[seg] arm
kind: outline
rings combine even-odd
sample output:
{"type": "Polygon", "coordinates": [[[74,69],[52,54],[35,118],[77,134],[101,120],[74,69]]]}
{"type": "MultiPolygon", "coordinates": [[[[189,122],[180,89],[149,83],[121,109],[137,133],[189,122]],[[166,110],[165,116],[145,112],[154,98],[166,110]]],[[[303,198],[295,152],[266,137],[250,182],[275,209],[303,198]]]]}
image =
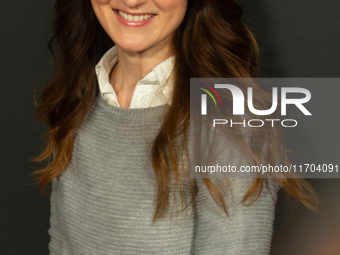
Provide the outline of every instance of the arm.
{"type": "MultiPolygon", "coordinates": [[[[202,179],[196,179],[198,188],[197,199],[197,230],[195,240],[195,254],[217,254],[240,255],[248,255],[269,254],[270,250],[271,241],[275,208],[279,186],[271,180],[265,179],[264,187],[260,196],[256,202],[249,206],[244,206],[241,201],[244,195],[253,181],[252,179],[230,179],[230,189],[225,185],[217,185],[225,197],[225,200],[229,217],[225,213],[214,201],[202,179]]],[[[222,179],[211,179],[215,183],[221,183],[222,179]]]]}

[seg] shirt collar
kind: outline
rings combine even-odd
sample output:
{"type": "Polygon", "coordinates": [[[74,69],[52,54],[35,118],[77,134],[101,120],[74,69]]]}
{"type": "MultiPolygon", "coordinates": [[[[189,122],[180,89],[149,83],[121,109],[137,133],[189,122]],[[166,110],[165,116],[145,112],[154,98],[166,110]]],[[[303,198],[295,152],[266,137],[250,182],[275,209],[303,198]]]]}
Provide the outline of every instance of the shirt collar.
{"type": "MultiPolygon", "coordinates": [[[[161,91],[166,99],[166,101],[169,105],[171,102],[173,86],[173,75],[171,75],[173,69],[175,57],[173,55],[159,64],[153,68],[151,72],[147,74],[144,78],[138,81],[136,86],[141,85],[154,85],[159,86],[161,91]]],[[[114,90],[112,86],[109,82],[109,75],[113,67],[118,61],[118,56],[116,47],[115,45],[107,51],[102,57],[96,66],[95,70],[97,77],[100,91],[102,95],[113,93],[115,94],[114,90]]]]}

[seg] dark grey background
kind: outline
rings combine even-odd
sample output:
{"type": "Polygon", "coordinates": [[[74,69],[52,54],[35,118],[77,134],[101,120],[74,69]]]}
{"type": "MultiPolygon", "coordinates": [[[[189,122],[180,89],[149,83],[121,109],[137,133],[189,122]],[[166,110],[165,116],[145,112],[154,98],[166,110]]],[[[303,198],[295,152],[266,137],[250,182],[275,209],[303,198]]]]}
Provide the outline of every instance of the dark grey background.
{"type": "MultiPolygon", "coordinates": [[[[0,120],[0,160],[1,164],[0,191],[1,208],[0,213],[0,254],[47,254],[49,238],[47,231],[49,226],[49,188],[46,195],[40,195],[30,176],[33,169],[30,159],[40,153],[43,148],[42,134],[45,129],[33,119],[33,113],[35,107],[33,97],[35,89],[40,88],[39,82],[44,75],[51,70],[52,64],[51,57],[46,47],[50,34],[50,25],[53,5],[53,1],[24,0],[10,1],[6,0],[0,3],[0,66],[1,80],[0,93],[1,97],[0,120]]],[[[266,0],[258,1],[242,0],[245,11],[245,21],[256,35],[261,48],[261,68],[264,76],[271,77],[340,77],[340,37],[339,33],[340,21],[340,2],[336,0],[303,0],[299,1],[287,0],[266,0]]],[[[340,228],[340,179],[308,179],[321,197],[320,213],[314,213],[295,203],[290,203],[283,193],[279,191],[279,200],[277,205],[271,255],[320,254],[324,255],[339,254],[340,228]],[[338,245],[338,253],[329,249],[338,245]]],[[[303,126],[296,132],[288,133],[287,146],[299,152],[294,155],[295,160],[311,160],[320,161],[339,158],[340,154],[338,150],[332,149],[332,144],[340,138],[335,129],[339,126],[339,117],[335,108],[330,116],[325,116],[324,121],[328,121],[329,127],[326,131],[321,120],[319,126],[303,126]]],[[[334,93],[329,93],[329,100],[339,100],[340,88],[334,88],[334,93]]],[[[320,112],[324,104],[320,101],[320,112]]],[[[325,92],[320,86],[320,94],[325,92]]]]}

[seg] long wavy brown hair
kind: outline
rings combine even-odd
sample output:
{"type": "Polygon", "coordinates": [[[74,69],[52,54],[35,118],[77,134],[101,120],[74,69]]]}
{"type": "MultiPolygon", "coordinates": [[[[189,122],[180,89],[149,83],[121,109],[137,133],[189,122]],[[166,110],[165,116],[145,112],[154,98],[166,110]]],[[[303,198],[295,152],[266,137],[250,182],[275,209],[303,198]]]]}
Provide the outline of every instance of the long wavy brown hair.
{"type": "MultiPolygon", "coordinates": [[[[183,21],[172,36],[172,48],[175,59],[173,74],[174,88],[172,103],[165,117],[161,129],[153,143],[152,152],[152,162],[157,184],[157,202],[153,221],[164,216],[169,207],[169,191],[170,175],[180,185],[177,153],[176,155],[175,139],[183,137],[182,147],[188,152],[186,141],[190,122],[190,90],[189,81],[191,77],[218,77],[248,78],[258,76],[259,49],[252,33],[241,21],[243,10],[234,0],[188,0],[187,11],[183,21]]],[[[69,164],[72,155],[74,136],[92,107],[98,92],[98,86],[94,68],[104,53],[114,44],[100,25],[92,9],[90,1],[78,0],[56,0],[54,12],[53,26],[54,34],[47,45],[54,56],[55,66],[53,77],[42,91],[36,111],[36,116],[48,126],[48,143],[41,155],[34,159],[38,163],[46,160],[49,162],[46,168],[34,172],[42,190],[47,184],[60,175],[69,164]]],[[[238,142],[258,164],[263,160],[274,164],[278,154],[282,164],[289,163],[284,143],[284,132],[279,125],[274,128],[262,128],[260,136],[255,129],[249,144],[242,137],[235,134],[238,142]],[[265,140],[264,133],[270,138],[265,140]]],[[[281,178],[275,180],[288,194],[300,201],[309,208],[315,210],[316,198],[314,191],[304,179],[281,178]]],[[[264,179],[256,178],[244,197],[243,202],[248,205],[256,201],[264,187],[264,179]]],[[[205,177],[204,181],[211,195],[221,208],[227,213],[223,195],[211,179],[205,177]]],[[[257,100],[254,104],[258,109],[268,109],[271,102],[271,94],[259,87],[254,87],[257,100]]],[[[190,184],[193,206],[195,206],[196,185],[191,182],[190,184]]]]}

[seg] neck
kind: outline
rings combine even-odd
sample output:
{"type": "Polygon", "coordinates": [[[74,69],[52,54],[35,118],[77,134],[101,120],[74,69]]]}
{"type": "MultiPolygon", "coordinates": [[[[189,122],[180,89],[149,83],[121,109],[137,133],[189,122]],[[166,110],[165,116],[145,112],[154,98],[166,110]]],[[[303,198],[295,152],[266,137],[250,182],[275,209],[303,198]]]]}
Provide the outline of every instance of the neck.
{"type": "Polygon", "coordinates": [[[171,56],[170,47],[164,47],[163,45],[159,45],[159,47],[154,47],[154,48],[139,52],[134,52],[125,50],[117,45],[118,61],[111,72],[110,77],[110,82],[117,94],[124,92],[133,91],[138,81],[145,77],[149,73],[151,72],[153,68],[171,56]]]}

